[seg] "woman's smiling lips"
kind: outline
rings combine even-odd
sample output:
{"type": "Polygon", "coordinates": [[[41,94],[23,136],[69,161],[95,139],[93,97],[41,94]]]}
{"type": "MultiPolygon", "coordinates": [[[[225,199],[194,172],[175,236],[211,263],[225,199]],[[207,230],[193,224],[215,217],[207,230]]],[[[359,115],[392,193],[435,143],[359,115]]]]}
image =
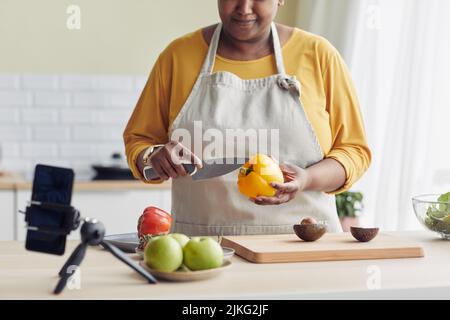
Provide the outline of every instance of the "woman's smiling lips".
{"type": "Polygon", "coordinates": [[[238,19],[232,18],[231,21],[235,24],[241,27],[248,27],[252,26],[255,21],[256,23],[256,19],[238,19]]]}

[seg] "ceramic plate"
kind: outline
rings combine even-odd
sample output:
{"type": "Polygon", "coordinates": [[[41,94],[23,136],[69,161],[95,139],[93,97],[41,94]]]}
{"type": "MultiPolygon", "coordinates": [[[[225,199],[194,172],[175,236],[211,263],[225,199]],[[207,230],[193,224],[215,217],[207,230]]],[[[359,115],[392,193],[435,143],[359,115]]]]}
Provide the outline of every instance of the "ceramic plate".
{"type": "Polygon", "coordinates": [[[225,259],[222,266],[218,268],[196,271],[192,271],[185,269],[181,268],[174,272],[163,272],[154,270],[148,267],[144,261],[140,261],[140,265],[148,271],[158,279],[163,280],[181,282],[193,281],[210,279],[219,275],[226,269],[227,269],[231,266],[231,262],[225,259]]]}

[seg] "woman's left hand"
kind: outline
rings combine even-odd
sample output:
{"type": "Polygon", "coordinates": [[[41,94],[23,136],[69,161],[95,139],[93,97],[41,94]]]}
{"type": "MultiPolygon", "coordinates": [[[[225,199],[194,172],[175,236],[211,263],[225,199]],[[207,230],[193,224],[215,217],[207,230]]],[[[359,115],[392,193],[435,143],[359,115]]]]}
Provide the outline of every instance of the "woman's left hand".
{"type": "Polygon", "coordinates": [[[298,192],[301,192],[305,190],[307,185],[309,182],[309,176],[307,170],[291,164],[281,164],[280,167],[283,173],[285,181],[284,183],[271,183],[270,185],[276,190],[276,194],[271,197],[259,196],[251,200],[256,204],[261,205],[277,205],[288,202],[294,198],[298,192]]]}

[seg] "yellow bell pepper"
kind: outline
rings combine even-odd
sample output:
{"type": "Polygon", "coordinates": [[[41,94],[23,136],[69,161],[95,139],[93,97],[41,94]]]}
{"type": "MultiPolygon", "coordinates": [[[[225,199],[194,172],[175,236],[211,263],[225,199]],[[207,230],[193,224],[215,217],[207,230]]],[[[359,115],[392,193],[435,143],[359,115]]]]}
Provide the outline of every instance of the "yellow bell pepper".
{"type": "Polygon", "coordinates": [[[268,156],[260,154],[256,154],[255,156],[251,157],[249,161],[242,166],[239,171],[238,180],[237,184],[240,192],[248,197],[253,198],[260,196],[275,196],[276,190],[269,185],[272,182],[284,183],[283,173],[276,162],[268,156]]]}

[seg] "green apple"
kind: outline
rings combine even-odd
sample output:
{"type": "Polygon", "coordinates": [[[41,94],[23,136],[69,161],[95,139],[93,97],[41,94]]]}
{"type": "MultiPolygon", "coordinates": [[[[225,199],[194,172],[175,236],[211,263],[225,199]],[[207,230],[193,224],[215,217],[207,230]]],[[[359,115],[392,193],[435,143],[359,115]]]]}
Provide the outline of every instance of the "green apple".
{"type": "Polygon", "coordinates": [[[145,263],[152,269],[159,271],[168,272],[172,272],[176,270],[180,267],[183,262],[183,251],[181,246],[177,240],[172,237],[168,235],[164,235],[153,239],[148,243],[145,249],[144,258],[145,263]]]}
{"type": "Polygon", "coordinates": [[[223,262],[223,251],[221,246],[216,241],[211,238],[207,237],[194,237],[185,245],[183,249],[184,259],[183,263],[191,270],[200,270],[216,268],[221,266],[223,262]]]}
{"type": "Polygon", "coordinates": [[[178,241],[182,248],[187,244],[190,239],[189,237],[184,234],[178,233],[173,233],[168,235],[174,238],[174,239],[178,241]]]}

